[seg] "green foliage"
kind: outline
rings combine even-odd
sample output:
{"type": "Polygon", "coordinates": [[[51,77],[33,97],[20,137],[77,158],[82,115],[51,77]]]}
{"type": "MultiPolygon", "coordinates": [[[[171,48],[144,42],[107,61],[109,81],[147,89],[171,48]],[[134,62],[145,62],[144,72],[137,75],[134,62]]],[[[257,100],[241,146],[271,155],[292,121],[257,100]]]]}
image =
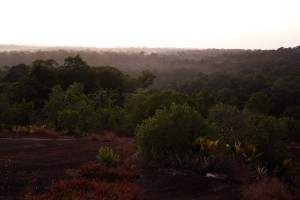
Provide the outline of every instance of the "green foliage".
{"type": "Polygon", "coordinates": [[[287,137],[294,140],[299,142],[300,140],[300,121],[296,120],[292,118],[280,118],[280,121],[286,125],[288,133],[287,131],[287,137]]]}
{"type": "Polygon", "coordinates": [[[14,66],[10,68],[9,69],[7,73],[4,77],[4,81],[12,82],[16,82],[20,80],[20,79],[28,74],[30,70],[30,67],[24,64],[20,64],[15,66],[14,66]]]}
{"type": "Polygon", "coordinates": [[[198,137],[193,143],[193,147],[198,155],[199,153],[200,155],[203,159],[208,159],[209,157],[213,157],[217,153],[219,146],[219,140],[210,140],[202,137],[198,137]]]}
{"type": "Polygon", "coordinates": [[[134,126],[141,123],[149,117],[153,116],[158,109],[168,108],[170,107],[172,103],[181,104],[186,104],[190,98],[186,95],[185,95],[170,91],[167,91],[153,90],[146,92],[142,89],[138,89],[134,94],[131,94],[124,106],[126,110],[130,113],[131,122],[132,122],[134,126]]]}
{"type": "Polygon", "coordinates": [[[250,113],[246,112],[242,112],[233,107],[227,105],[221,104],[215,104],[209,111],[209,119],[217,132],[209,137],[216,139],[220,139],[222,143],[229,144],[235,144],[237,140],[244,144],[253,144],[262,155],[260,158],[261,162],[269,169],[273,169],[284,160],[287,156],[287,150],[285,146],[282,141],[288,134],[288,130],[286,124],[281,120],[274,117],[257,114],[250,113]]]}
{"type": "Polygon", "coordinates": [[[287,150],[286,146],[282,141],[287,135],[288,130],[286,124],[274,117],[261,115],[245,115],[247,125],[246,128],[249,136],[249,141],[255,145],[259,151],[263,153],[261,159],[270,171],[274,169],[276,165],[281,164],[283,160],[287,158],[287,150]]]}
{"type": "Polygon", "coordinates": [[[193,148],[192,143],[198,136],[208,134],[211,130],[206,120],[197,112],[187,105],[180,105],[172,104],[170,108],[158,110],[154,115],[146,120],[135,129],[135,133],[134,140],[138,150],[141,154],[143,156],[149,159],[153,159],[168,164],[181,164],[188,160],[192,153],[193,148]]]}
{"type": "Polygon", "coordinates": [[[100,88],[104,89],[111,89],[116,91],[120,94],[123,90],[124,86],[124,79],[123,75],[117,68],[109,66],[103,66],[99,67],[93,68],[94,77],[95,81],[95,84],[99,90],[100,88]]]}
{"type": "Polygon", "coordinates": [[[79,131],[79,127],[78,126],[80,122],[80,116],[79,112],[72,110],[63,110],[58,112],[58,120],[59,126],[61,129],[70,133],[74,133],[79,131]]]}
{"type": "Polygon", "coordinates": [[[145,70],[141,72],[143,73],[138,77],[138,80],[137,78],[140,87],[142,88],[146,88],[153,84],[155,77],[154,73],[153,75],[149,70],[145,70]]]}
{"type": "Polygon", "coordinates": [[[265,94],[261,92],[256,92],[258,93],[253,93],[250,97],[248,101],[245,102],[244,110],[245,109],[254,112],[256,112],[264,114],[268,114],[270,109],[270,101],[269,97],[265,94]]]}
{"type": "Polygon", "coordinates": [[[243,114],[235,107],[220,103],[214,105],[209,109],[208,114],[208,118],[215,130],[215,133],[209,137],[221,140],[223,143],[228,144],[226,143],[232,144],[236,142],[234,141],[241,140],[243,143],[245,139],[247,141],[246,135],[244,135],[245,128],[245,124],[243,116],[243,114]]]}
{"type": "Polygon", "coordinates": [[[36,60],[32,62],[32,64],[30,72],[30,76],[34,77],[46,88],[44,89],[49,89],[54,86],[57,80],[56,73],[54,66],[58,65],[57,64],[54,60],[46,60],[48,61],[40,60],[36,60]]]}
{"type": "Polygon", "coordinates": [[[34,123],[36,119],[36,114],[34,108],[34,106],[32,102],[27,102],[24,98],[21,102],[12,104],[9,101],[4,95],[0,95],[0,124],[7,125],[16,125],[14,124],[21,125],[28,125],[34,123]]]}
{"type": "Polygon", "coordinates": [[[75,129],[77,133],[83,134],[95,131],[114,131],[118,135],[125,135],[129,136],[133,134],[132,131],[134,128],[128,117],[128,113],[120,107],[116,106],[117,99],[119,98],[116,91],[109,89],[102,89],[90,94],[85,94],[83,84],[75,83],[68,87],[64,92],[60,86],[56,86],[52,88],[52,92],[49,96],[49,100],[45,106],[45,112],[51,124],[55,126],[56,129],[62,129],[66,131],[74,132],[75,129]]]}
{"type": "Polygon", "coordinates": [[[108,167],[116,167],[119,161],[119,156],[115,153],[114,153],[112,149],[108,147],[102,147],[98,149],[98,154],[96,156],[97,160],[98,160],[103,164],[108,167]]]}
{"type": "Polygon", "coordinates": [[[288,106],[282,114],[283,117],[287,117],[294,118],[294,119],[299,121],[300,119],[300,106],[289,106],[289,108],[288,106]]]}
{"type": "Polygon", "coordinates": [[[210,93],[204,92],[196,92],[198,93],[193,93],[191,96],[192,107],[196,109],[198,112],[202,114],[202,116],[207,117],[208,113],[208,109],[213,105],[214,101],[213,97],[208,94],[210,93]]]}

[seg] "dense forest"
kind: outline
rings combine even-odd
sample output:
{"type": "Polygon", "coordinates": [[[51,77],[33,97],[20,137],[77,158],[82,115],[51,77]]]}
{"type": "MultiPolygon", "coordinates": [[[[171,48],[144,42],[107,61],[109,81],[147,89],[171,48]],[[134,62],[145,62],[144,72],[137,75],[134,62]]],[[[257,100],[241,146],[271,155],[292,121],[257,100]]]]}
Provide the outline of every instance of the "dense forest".
{"type": "MultiPolygon", "coordinates": [[[[219,141],[227,147],[243,145],[249,154],[248,159],[256,158],[256,151],[250,149],[252,144],[262,154],[257,161],[271,171],[284,173],[283,161],[287,159],[286,146],[282,143],[286,139],[300,140],[300,46],[293,48],[282,48],[275,50],[220,50],[214,49],[202,50],[160,49],[155,52],[150,50],[127,52],[123,51],[59,50],[26,52],[8,51],[0,53],[0,124],[3,129],[14,129],[21,126],[43,126],[70,134],[82,135],[109,130],[120,136],[134,136],[137,148],[145,157],[176,166],[188,163],[194,149],[192,144],[219,141]]],[[[205,159],[212,153],[198,149],[205,159]]]]}

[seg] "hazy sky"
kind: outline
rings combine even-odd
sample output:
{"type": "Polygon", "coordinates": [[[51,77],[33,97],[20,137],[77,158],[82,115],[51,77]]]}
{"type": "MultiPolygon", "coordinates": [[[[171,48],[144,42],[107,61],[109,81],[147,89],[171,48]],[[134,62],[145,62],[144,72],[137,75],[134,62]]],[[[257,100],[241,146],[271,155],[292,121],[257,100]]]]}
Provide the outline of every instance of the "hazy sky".
{"type": "Polygon", "coordinates": [[[300,45],[300,0],[0,0],[0,44],[50,45],[55,46],[82,46],[115,47],[173,47],[196,48],[233,48],[256,49],[276,49],[280,47],[294,47],[300,45]]]}

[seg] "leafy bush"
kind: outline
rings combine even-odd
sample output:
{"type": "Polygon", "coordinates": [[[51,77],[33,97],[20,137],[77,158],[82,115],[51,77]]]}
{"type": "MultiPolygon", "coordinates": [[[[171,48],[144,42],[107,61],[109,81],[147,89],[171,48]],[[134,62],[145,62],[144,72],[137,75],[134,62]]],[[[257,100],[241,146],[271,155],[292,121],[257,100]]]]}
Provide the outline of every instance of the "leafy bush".
{"type": "Polygon", "coordinates": [[[182,105],[187,102],[188,102],[189,99],[187,95],[177,93],[172,91],[168,91],[152,90],[145,92],[144,90],[140,89],[134,93],[130,95],[124,106],[126,110],[130,113],[131,122],[136,126],[136,125],[141,123],[148,118],[153,116],[158,109],[170,108],[173,102],[174,103],[182,105]]]}
{"type": "Polygon", "coordinates": [[[197,112],[187,105],[180,105],[172,104],[170,109],[162,109],[157,111],[154,116],[147,119],[135,129],[135,133],[134,140],[138,150],[144,158],[153,159],[168,164],[181,164],[186,161],[192,154],[193,147],[192,144],[195,139],[201,135],[203,136],[211,131],[207,121],[197,112]]]}
{"type": "Polygon", "coordinates": [[[282,142],[288,133],[287,125],[281,120],[274,117],[258,114],[246,112],[242,112],[231,106],[220,103],[210,108],[209,113],[209,119],[216,131],[217,132],[209,137],[215,139],[219,139],[222,143],[227,144],[235,144],[238,140],[243,144],[253,144],[262,155],[259,158],[263,165],[267,167],[269,171],[273,171],[277,165],[281,164],[283,160],[287,158],[287,153],[286,146],[282,142]]]}
{"type": "Polygon", "coordinates": [[[0,94],[0,124],[11,125],[27,125],[31,124],[36,121],[36,114],[34,110],[34,106],[33,102],[28,102],[24,99],[20,102],[12,104],[9,99],[0,94]]]}
{"type": "Polygon", "coordinates": [[[287,150],[286,145],[281,141],[286,137],[287,133],[287,126],[278,119],[274,117],[256,114],[252,114],[250,115],[246,115],[244,116],[246,123],[246,125],[244,133],[248,135],[248,141],[255,145],[257,147],[258,151],[262,153],[262,156],[259,158],[268,169],[269,171],[273,171],[277,166],[282,164],[283,160],[287,159],[287,150]]]}
{"type": "Polygon", "coordinates": [[[109,167],[116,167],[118,162],[119,162],[119,156],[115,153],[114,153],[112,149],[107,147],[102,147],[98,149],[98,154],[96,156],[97,159],[103,164],[109,167]]]}
{"type": "Polygon", "coordinates": [[[59,112],[58,111],[58,115],[59,127],[65,131],[69,132],[70,133],[75,133],[78,129],[79,128],[80,116],[79,112],[72,110],[64,110],[59,112]]]}
{"type": "Polygon", "coordinates": [[[300,142],[300,121],[296,120],[292,118],[283,118],[279,119],[287,126],[287,131],[288,129],[287,136],[289,138],[295,140],[299,142],[300,142]]]}
{"type": "Polygon", "coordinates": [[[241,112],[235,107],[220,103],[214,105],[209,109],[208,114],[208,118],[215,130],[214,134],[210,136],[214,139],[216,139],[220,140],[225,144],[232,144],[239,140],[244,143],[245,141],[250,142],[246,140],[248,139],[243,139],[247,136],[244,134],[245,128],[245,124],[242,112],[241,112]]]}

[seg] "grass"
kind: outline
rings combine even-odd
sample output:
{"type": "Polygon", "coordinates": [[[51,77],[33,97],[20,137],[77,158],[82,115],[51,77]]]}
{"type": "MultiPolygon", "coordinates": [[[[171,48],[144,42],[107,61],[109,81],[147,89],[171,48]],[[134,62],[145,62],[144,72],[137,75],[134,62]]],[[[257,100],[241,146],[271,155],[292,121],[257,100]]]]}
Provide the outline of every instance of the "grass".
{"type": "Polygon", "coordinates": [[[127,183],[119,182],[111,183],[95,181],[91,181],[86,179],[80,178],[82,179],[64,180],[50,186],[47,193],[42,195],[29,197],[29,198],[25,200],[92,200],[96,199],[111,200],[136,200],[137,196],[138,188],[131,183],[127,183]]]}
{"type": "Polygon", "coordinates": [[[139,188],[131,182],[137,177],[135,173],[130,171],[119,168],[110,168],[101,164],[93,162],[89,162],[84,164],[80,168],[79,177],[75,179],[67,180],[63,180],[53,184],[49,186],[47,190],[44,194],[40,195],[31,195],[24,198],[27,200],[92,200],[96,199],[107,200],[137,200],[138,196],[139,188]]]}
{"type": "Polygon", "coordinates": [[[135,173],[127,170],[124,170],[118,167],[119,168],[110,168],[100,164],[94,162],[90,162],[82,165],[80,171],[80,176],[87,179],[92,180],[97,180],[107,182],[126,182],[131,181],[137,177],[135,173]]]}

